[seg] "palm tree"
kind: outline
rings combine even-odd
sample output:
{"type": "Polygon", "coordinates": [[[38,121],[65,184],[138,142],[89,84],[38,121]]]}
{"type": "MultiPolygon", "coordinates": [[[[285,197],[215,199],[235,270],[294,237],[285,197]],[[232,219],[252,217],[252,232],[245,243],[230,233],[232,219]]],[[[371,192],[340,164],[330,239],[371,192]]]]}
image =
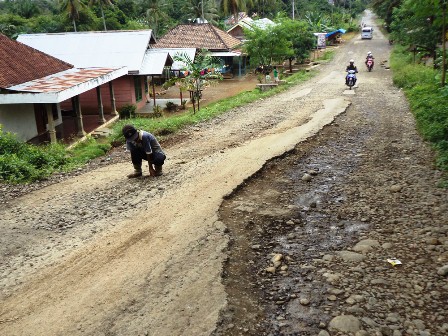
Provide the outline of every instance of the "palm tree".
{"type": "Polygon", "coordinates": [[[108,6],[114,7],[113,6],[113,2],[112,4],[111,0],[90,0],[90,5],[92,6],[99,3],[101,12],[104,28],[104,30],[107,31],[106,25],[103,8],[103,5],[107,7],[108,6]]]}
{"type": "Polygon", "coordinates": [[[187,0],[182,7],[182,12],[186,14],[189,19],[195,19],[199,18],[206,19],[210,23],[217,25],[217,20],[215,20],[219,17],[218,10],[213,0],[187,0]]]}
{"type": "Polygon", "coordinates": [[[67,13],[70,19],[71,17],[75,33],[77,30],[76,25],[76,21],[79,17],[79,12],[85,5],[80,1],[82,0],[60,0],[60,6],[62,11],[67,13]]]}
{"type": "Polygon", "coordinates": [[[244,10],[246,10],[246,4],[252,1],[248,0],[223,0],[223,9],[225,13],[233,13],[235,19],[235,23],[239,22],[238,21],[239,11],[244,10]]]}
{"type": "Polygon", "coordinates": [[[168,17],[164,9],[167,5],[167,3],[163,0],[150,0],[148,6],[149,7],[146,12],[148,23],[150,27],[154,32],[154,36],[158,37],[158,34],[160,23],[163,19],[168,17]]]}

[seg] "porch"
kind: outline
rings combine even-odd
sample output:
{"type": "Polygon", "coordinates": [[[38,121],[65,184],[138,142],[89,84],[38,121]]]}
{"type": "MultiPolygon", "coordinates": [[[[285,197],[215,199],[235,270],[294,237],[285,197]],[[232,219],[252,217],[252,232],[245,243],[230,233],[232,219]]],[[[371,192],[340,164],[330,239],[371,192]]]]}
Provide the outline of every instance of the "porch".
{"type": "MultiPolygon", "coordinates": [[[[62,120],[63,122],[59,125],[55,126],[57,140],[62,142],[65,144],[71,144],[82,138],[78,134],[78,130],[77,126],[76,117],[72,116],[62,116],[62,120]]],[[[83,127],[86,134],[90,134],[99,128],[111,123],[118,119],[120,117],[115,115],[105,114],[104,117],[106,121],[100,124],[98,115],[82,115],[83,127]]],[[[28,142],[36,145],[40,144],[51,143],[50,134],[47,130],[47,132],[35,137],[28,141],[28,142]]]]}

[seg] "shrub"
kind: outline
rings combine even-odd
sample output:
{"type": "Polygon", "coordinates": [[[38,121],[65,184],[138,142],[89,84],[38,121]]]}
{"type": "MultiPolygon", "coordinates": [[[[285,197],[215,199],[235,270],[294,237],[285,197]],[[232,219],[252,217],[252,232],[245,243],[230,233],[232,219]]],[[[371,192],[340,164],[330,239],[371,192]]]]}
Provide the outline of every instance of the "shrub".
{"type": "Polygon", "coordinates": [[[156,117],[161,117],[162,115],[162,110],[160,106],[159,105],[155,105],[153,109],[153,116],[156,117]]]}
{"type": "Polygon", "coordinates": [[[5,154],[0,156],[0,179],[10,182],[15,182],[30,181],[38,178],[40,174],[38,172],[35,168],[26,161],[18,157],[17,154],[5,154]]]}
{"type": "Polygon", "coordinates": [[[177,109],[178,105],[170,101],[169,100],[166,104],[166,109],[169,111],[175,111],[177,109]]]}
{"type": "Polygon", "coordinates": [[[125,104],[127,105],[123,105],[118,111],[120,118],[121,119],[125,119],[134,118],[137,108],[137,106],[133,104],[125,104]]]}
{"type": "Polygon", "coordinates": [[[24,144],[20,141],[17,139],[15,134],[9,132],[3,133],[1,125],[0,126],[0,155],[11,153],[16,153],[20,151],[24,144]]]}

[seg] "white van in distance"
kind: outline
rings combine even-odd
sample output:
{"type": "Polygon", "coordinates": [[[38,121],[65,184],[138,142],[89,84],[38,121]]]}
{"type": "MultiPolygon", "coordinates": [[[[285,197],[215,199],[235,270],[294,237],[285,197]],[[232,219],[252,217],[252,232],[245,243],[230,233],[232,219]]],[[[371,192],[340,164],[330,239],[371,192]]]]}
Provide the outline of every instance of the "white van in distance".
{"type": "Polygon", "coordinates": [[[364,27],[362,28],[361,37],[363,39],[372,39],[373,37],[373,28],[371,27],[364,27]]]}

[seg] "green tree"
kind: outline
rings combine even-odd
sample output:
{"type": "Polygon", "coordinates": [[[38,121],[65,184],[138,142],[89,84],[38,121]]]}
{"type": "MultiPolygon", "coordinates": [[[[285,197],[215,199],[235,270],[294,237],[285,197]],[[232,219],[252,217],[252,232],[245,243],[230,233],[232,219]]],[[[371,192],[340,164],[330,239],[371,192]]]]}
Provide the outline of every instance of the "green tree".
{"type": "Polygon", "coordinates": [[[106,22],[104,13],[103,6],[108,7],[113,7],[113,2],[112,4],[111,0],[90,0],[90,6],[99,5],[102,19],[103,21],[104,30],[107,31],[106,22]]]}
{"type": "Polygon", "coordinates": [[[184,78],[176,77],[170,80],[168,84],[176,83],[180,86],[181,90],[188,90],[192,92],[193,107],[195,113],[195,104],[197,103],[198,112],[200,108],[200,99],[202,95],[202,90],[208,86],[211,85],[217,81],[222,79],[221,73],[210,69],[219,68],[219,64],[214,57],[213,58],[207,50],[200,50],[193,61],[186,53],[174,56],[173,60],[181,62],[184,64],[183,70],[187,72],[187,74],[184,78]]]}
{"type": "Polygon", "coordinates": [[[441,29],[441,23],[442,19],[439,14],[441,9],[438,0],[422,0],[418,1],[404,0],[400,7],[395,9],[393,12],[391,26],[391,35],[392,39],[398,41],[403,44],[413,46],[428,53],[436,59],[436,54],[437,44],[440,43],[441,29]]]}
{"type": "Polygon", "coordinates": [[[404,0],[373,0],[371,5],[374,10],[380,17],[384,19],[386,25],[386,29],[390,32],[390,26],[392,22],[392,17],[394,9],[400,7],[400,6],[403,1],[404,0]]]}
{"type": "Polygon", "coordinates": [[[183,4],[182,8],[182,12],[185,13],[185,18],[189,20],[194,20],[198,18],[204,18],[210,23],[217,25],[219,16],[215,1],[213,0],[186,0],[183,4]]]}
{"type": "Polygon", "coordinates": [[[157,37],[159,36],[162,26],[165,22],[169,20],[167,13],[169,7],[169,3],[165,0],[150,0],[145,2],[146,10],[146,16],[149,27],[154,31],[154,35],[157,37]]]}
{"type": "Polygon", "coordinates": [[[223,10],[225,14],[233,14],[235,19],[235,23],[238,22],[238,13],[241,11],[245,11],[246,9],[246,5],[252,1],[250,0],[223,0],[222,2],[223,10]]]}
{"type": "Polygon", "coordinates": [[[332,21],[330,16],[328,15],[323,15],[322,13],[313,11],[312,12],[308,12],[305,14],[305,18],[310,28],[313,32],[328,32],[334,30],[334,27],[332,27],[333,22],[332,21]]]}
{"type": "Polygon", "coordinates": [[[292,42],[290,38],[290,33],[281,27],[281,23],[274,26],[270,26],[265,29],[254,28],[253,30],[246,30],[245,35],[248,40],[243,47],[246,53],[249,55],[252,65],[259,64],[268,65],[275,61],[275,62],[279,62],[294,56],[294,51],[292,42]]]}
{"type": "Polygon", "coordinates": [[[76,20],[79,19],[79,11],[85,6],[82,2],[81,0],[60,0],[60,5],[61,9],[64,13],[68,15],[68,16],[72,21],[75,33],[77,31],[76,24],[76,20]]]}
{"type": "Polygon", "coordinates": [[[291,71],[293,58],[295,58],[301,62],[305,59],[309,57],[310,52],[314,46],[315,42],[315,38],[307,23],[304,21],[296,20],[292,20],[288,18],[284,18],[280,23],[277,29],[281,29],[288,40],[291,41],[293,52],[288,58],[291,71]]]}

